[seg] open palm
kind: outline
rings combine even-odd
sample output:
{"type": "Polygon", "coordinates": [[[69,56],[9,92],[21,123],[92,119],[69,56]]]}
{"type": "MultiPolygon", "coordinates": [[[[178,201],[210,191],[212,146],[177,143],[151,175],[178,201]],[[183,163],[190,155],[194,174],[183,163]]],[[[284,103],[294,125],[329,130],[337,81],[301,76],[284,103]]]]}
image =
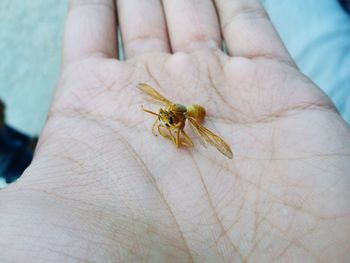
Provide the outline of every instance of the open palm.
{"type": "MultiPolygon", "coordinates": [[[[18,204],[26,204],[28,198],[33,209],[20,217],[31,218],[35,213],[35,224],[40,225],[39,238],[36,228],[26,228],[26,237],[40,244],[45,257],[71,261],[112,262],[120,261],[133,262],[292,262],[345,262],[350,257],[349,228],[350,211],[349,156],[350,152],[349,129],[335,110],[328,98],[309,80],[298,71],[277,36],[257,1],[217,0],[216,5],[229,55],[220,50],[221,36],[218,19],[212,1],[163,1],[169,37],[168,41],[161,3],[157,1],[116,1],[126,57],[125,61],[116,61],[115,13],[112,1],[96,1],[73,1],[67,21],[62,75],[46,126],[40,140],[35,160],[19,183],[5,192],[28,190],[28,194],[18,204]],[[199,103],[208,110],[205,125],[223,138],[231,145],[234,157],[231,161],[212,147],[203,147],[187,124],[186,128],[196,147],[178,149],[169,141],[152,135],[151,128],[154,117],[141,111],[141,104],[157,111],[159,107],[146,101],[135,87],[140,82],[148,83],[174,102],[184,104],[199,103]]],[[[10,250],[7,259],[22,258],[21,254],[12,255],[10,250]]],[[[25,231],[10,229],[7,235],[15,237],[15,231],[25,231]]]]}

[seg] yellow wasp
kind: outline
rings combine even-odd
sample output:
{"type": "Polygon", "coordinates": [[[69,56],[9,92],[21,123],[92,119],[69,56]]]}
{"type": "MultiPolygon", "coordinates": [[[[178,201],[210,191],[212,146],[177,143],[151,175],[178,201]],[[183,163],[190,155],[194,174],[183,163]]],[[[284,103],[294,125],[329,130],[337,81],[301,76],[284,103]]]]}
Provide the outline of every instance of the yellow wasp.
{"type": "Polygon", "coordinates": [[[200,124],[204,119],[206,115],[206,111],[202,106],[194,104],[187,106],[171,102],[150,86],[144,83],[138,84],[138,88],[151,99],[156,102],[160,103],[166,107],[163,109],[161,108],[158,113],[143,108],[144,111],[158,117],[155,121],[152,127],[152,133],[156,136],[155,130],[156,126],[160,135],[170,140],[178,147],[181,145],[189,147],[193,147],[193,142],[184,130],[186,119],[188,119],[194,131],[204,142],[212,145],[228,158],[232,159],[233,155],[229,145],[221,138],[200,124]],[[184,139],[180,140],[180,135],[184,139]]]}

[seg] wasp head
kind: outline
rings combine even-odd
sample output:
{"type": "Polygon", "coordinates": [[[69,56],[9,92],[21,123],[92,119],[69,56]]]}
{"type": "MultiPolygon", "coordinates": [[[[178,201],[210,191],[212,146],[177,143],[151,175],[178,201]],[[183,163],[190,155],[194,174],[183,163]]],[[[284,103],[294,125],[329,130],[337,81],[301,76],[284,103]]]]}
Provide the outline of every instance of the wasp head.
{"type": "Polygon", "coordinates": [[[167,127],[175,125],[174,124],[175,118],[175,114],[169,111],[167,111],[162,109],[161,108],[159,112],[158,119],[163,122],[164,122],[167,127]]]}

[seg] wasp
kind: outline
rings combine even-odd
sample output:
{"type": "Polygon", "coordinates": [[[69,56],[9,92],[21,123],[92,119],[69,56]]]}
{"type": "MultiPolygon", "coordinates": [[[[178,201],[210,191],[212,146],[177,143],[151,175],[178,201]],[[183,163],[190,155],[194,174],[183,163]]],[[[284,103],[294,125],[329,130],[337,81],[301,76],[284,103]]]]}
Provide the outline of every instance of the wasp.
{"type": "Polygon", "coordinates": [[[187,119],[188,120],[193,130],[201,139],[205,143],[212,145],[224,155],[232,160],[233,154],[229,145],[221,138],[209,130],[201,124],[206,116],[206,111],[201,105],[193,104],[186,106],[172,102],[163,96],[157,91],[146,83],[141,83],[136,87],[154,102],[159,103],[165,107],[160,109],[158,113],[149,110],[142,107],[142,110],[157,117],[152,127],[152,133],[157,136],[155,130],[157,130],[160,135],[174,143],[178,147],[182,146],[193,147],[194,145],[191,139],[184,130],[187,119]]]}

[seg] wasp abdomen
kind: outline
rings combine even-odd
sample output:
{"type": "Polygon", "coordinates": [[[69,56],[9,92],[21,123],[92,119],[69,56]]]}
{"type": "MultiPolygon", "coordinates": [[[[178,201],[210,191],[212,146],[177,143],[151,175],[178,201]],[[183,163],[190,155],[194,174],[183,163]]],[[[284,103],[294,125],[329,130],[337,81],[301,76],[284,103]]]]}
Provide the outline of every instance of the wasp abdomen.
{"type": "Polygon", "coordinates": [[[202,106],[195,104],[193,104],[186,107],[188,116],[191,117],[198,119],[202,121],[205,117],[206,116],[206,112],[204,108],[202,106]]]}

